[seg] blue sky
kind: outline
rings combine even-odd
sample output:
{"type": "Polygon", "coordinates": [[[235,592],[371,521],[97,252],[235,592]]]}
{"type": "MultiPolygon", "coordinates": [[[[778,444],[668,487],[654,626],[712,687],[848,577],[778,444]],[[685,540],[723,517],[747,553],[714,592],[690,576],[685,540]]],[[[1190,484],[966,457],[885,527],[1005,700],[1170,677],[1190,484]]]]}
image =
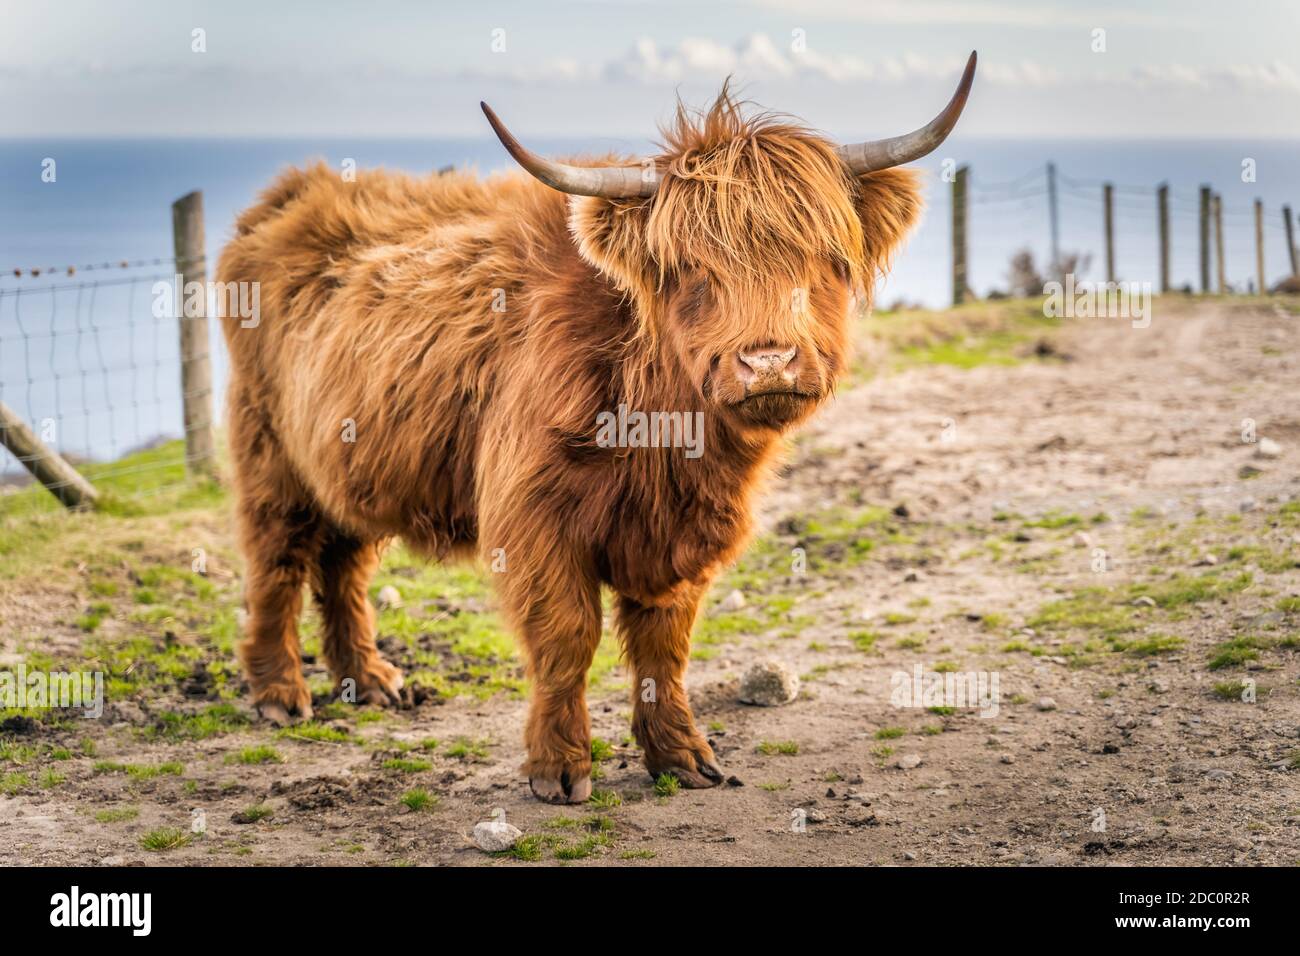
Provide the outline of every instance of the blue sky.
{"type": "Polygon", "coordinates": [[[485,98],[523,135],[649,138],[678,95],[699,104],[731,73],[750,97],[845,138],[890,134],[918,125],[944,103],[967,52],[979,49],[982,68],[962,130],[969,136],[1294,137],[1300,112],[1300,4],[1294,0],[1150,0],[1134,3],[997,0],[803,0],[446,2],[375,0],[367,3],[128,0],[110,3],[69,0],[48,4],[4,0],[0,50],[0,113],[9,136],[484,136],[487,131],[476,103],[485,98]],[[194,29],[205,31],[206,52],[192,52],[194,29]],[[1105,51],[1096,51],[1098,29],[1104,30],[1105,51]]]}

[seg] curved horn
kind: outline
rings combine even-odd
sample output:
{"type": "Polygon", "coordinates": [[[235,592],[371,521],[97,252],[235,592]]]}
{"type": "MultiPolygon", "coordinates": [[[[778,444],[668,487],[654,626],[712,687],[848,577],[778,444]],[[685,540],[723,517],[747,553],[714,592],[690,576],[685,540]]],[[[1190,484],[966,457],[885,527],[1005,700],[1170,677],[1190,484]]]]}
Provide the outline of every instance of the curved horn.
{"type": "Polygon", "coordinates": [[[659,184],[652,165],[596,167],[575,166],[551,161],[539,156],[523,147],[509,131],[485,102],[480,102],[481,107],[498,138],[510,154],[526,171],[550,187],[569,194],[614,199],[652,196],[659,184]],[[644,175],[650,173],[649,179],[644,175]]]}
{"type": "Polygon", "coordinates": [[[927,125],[911,133],[886,139],[851,144],[838,147],[836,152],[855,175],[876,171],[911,162],[926,155],[938,147],[952,130],[963,110],[973,83],[977,59],[976,52],[972,52],[956,91],[944,110],[927,125]]]}

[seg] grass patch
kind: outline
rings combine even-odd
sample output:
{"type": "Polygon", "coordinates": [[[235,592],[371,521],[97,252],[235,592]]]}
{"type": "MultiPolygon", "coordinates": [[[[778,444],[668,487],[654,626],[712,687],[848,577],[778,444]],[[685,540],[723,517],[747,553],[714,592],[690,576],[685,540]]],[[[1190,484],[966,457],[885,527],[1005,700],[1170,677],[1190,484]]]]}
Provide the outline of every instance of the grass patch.
{"type": "Polygon", "coordinates": [[[1259,659],[1259,651],[1270,646],[1267,640],[1254,636],[1242,636],[1217,645],[1211,653],[1208,668],[1213,671],[1240,665],[1259,659]]]}
{"type": "Polygon", "coordinates": [[[224,762],[228,764],[259,765],[270,763],[284,763],[283,758],[274,748],[267,745],[260,745],[243,749],[236,754],[227,755],[224,762]]]}
{"type": "Polygon", "coordinates": [[[670,798],[676,795],[680,789],[680,780],[675,776],[668,773],[660,773],[655,781],[654,788],[656,795],[662,798],[670,798]]]}
{"type": "Polygon", "coordinates": [[[190,835],[184,831],[173,827],[166,827],[151,831],[140,838],[140,844],[143,849],[153,852],[161,852],[180,848],[190,843],[190,835]]]}
{"type": "Polygon", "coordinates": [[[312,721],[308,721],[278,730],[275,735],[282,739],[288,739],[313,742],[342,743],[352,741],[350,735],[342,729],[312,721]]]}
{"type": "Polygon", "coordinates": [[[391,758],[383,761],[381,765],[385,770],[393,770],[405,773],[418,773],[430,770],[432,766],[431,762],[424,760],[405,758],[391,758]]]}
{"type": "Polygon", "coordinates": [[[100,823],[110,823],[125,822],[137,819],[140,811],[135,807],[120,807],[100,810],[94,814],[94,819],[100,823]]]}
{"type": "Polygon", "coordinates": [[[437,804],[437,797],[422,788],[415,788],[405,792],[398,802],[414,812],[425,812],[437,804]]]}

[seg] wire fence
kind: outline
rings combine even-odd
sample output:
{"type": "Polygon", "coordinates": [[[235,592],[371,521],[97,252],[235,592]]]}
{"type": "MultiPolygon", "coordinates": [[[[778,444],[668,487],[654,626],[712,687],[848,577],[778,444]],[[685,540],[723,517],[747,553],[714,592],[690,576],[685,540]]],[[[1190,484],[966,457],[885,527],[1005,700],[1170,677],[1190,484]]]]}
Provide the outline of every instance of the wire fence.
{"type": "MultiPolygon", "coordinates": [[[[1106,279],[1106,193],[1109,186],[1111,219],[1110,242],[1115,262],[1115,281],[1149,282],[1156,291],[1161,291],[1160,186],[1133,184],[1065,175],[1046,163],[1014,179],[1000,182],[983,182],[974,169],[966,172],[966,286],[982,295],[1007,291],[1009,257],[1021,248],[1034,252],[1048,274],[1052,263],[1076,262],[1082,278],[1106,279]]],[[[1254,204],[1228,201],[1209,190],[1206,194],[1220,205],[1217,216],[1213,205],[1205,207],[1201,188],[1166,184],[1169,290],[1190,292],[1263,293],[1294,273],[1293,237],[1287,228],[1288,207],[1263,208],[1261,235],[1257,241],[1254,204]],[[1218,223],[1222,224],[1224,288],[1219,290],[1218,223]],[[1262,251],[1265,269],[1264,288],[1260,288],[1257,257],[1262,251]],[[1208,217],[1202,239],[1202,218],[1208,217]]],[[[949,201],[960,202],[953,189],[949,201]]]]}
{"type": "Polygon", "coordinates": [[[121,499],[139,498],[183,485],[187,470],[184,411],[187,397],[181,385],[181,339],[174,309],[158,307],[160,285],[174,287],[176,276],[195,265],[195,261],[173,257],[144,258],[68,266],[6,269],[0,276],[0,403],[14,416],[0,415],[0,456],[0,516],[60,509],[59,498],[72,482],[56,474],[41,487],[31,473],[48,450],[86,476],[95,489],[121,499]],[[25,445],[15,431],[30,431],[38,446],[25,445]]]}

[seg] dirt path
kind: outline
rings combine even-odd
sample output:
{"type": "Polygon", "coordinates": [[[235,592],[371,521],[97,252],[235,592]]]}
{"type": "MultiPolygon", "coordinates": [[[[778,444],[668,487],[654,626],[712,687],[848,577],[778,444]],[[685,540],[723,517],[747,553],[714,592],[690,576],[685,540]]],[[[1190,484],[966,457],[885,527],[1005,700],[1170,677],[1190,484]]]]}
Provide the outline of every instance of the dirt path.
{"type": "Polygon", "coordinates": [[[593,732],[612,747],[600,766],[605,806],[557,809],[533,801],[518,774],[523,701],[459,697],[349,729],[375,746],[278,737],[250,729],[188,742],[139,740],[127,711],[97,739],[95,760],[183,768],[179,773],[90,773],[91,756],[67,759],[63,786],[0,796],[0,840],[34,863],[230,862],[511,865],[472,846],[473,824],[497,814],[532,836],[519,856],[594,864],[937,864],[1038,863],[1293,864],[1300,861],[1300,505],[1300,409],[1300,318],[1275,306],[1159,303],[1149,329],[1118,320],[1084,320],[1061,329],[1049,359],[966,369],[926,366],[881,376],[844,394],[802,437],[763,511],[769,537],[714,594],[688,678],[694,707],[734,783],[713,791],[657,793],[627,739],[626,692],[592,694],[593,732]],[[894,676],[919,670],[997,678],[996,716],[958,705],[900,706],[894,676]],[[754,661],[772,658],[805,677],[799,699],[781,708],[737,704],[737,680],[754,661]],[[188,830],[194,809],[203,811],[207,835],[162,854],[142,851],[139,837],[162,826],[188,830]],[[283,763],[230,763],[245,747],[274,744],[283,763]],[[420,746],[428,738],[486,742],[455,756],[420,746]],[[1244,420],[1282,449],[1269,458],[1242,438],[1244,420]],[[416,785],[437,799],[432,807],[411,810],[398,799],[416,785]],[[272,812],[256,823],[231,820],[252,804],[272,812]],[[716,606],[735,587],[746,606],[716,606]]]}

